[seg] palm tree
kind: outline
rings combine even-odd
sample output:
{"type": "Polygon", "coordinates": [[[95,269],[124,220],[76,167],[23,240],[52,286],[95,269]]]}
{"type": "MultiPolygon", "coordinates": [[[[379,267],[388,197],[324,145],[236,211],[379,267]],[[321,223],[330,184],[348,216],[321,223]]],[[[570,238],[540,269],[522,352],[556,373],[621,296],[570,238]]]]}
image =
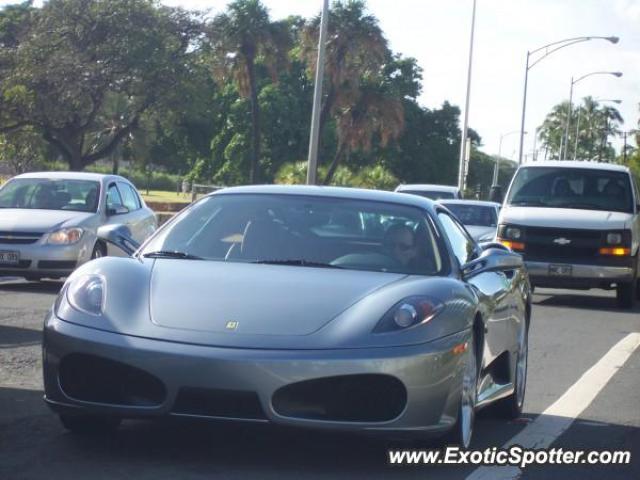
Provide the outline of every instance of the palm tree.
{"type": "Polygon", "coordinates": [[[258,172],[260,156],[261,129],[256,72],[256,63],[261,61],[271,73],[273,80],[277,80],[277,71],[286,64],[289,44],[288,30],[284,22],[271,22],[267,8],[258,0],[234,0],[228,7],[227,12],[217,15],[210,25],[210,39],[212,50],[212,71],[214,78],[223,87],[229,80],[233,81],[240,95],[250,101],[252,133],[252,145],[249,178],[250,183],[258,182],[258,172]]]}
{"type": "Polygon", "coordinates": [[[391,94],[387,85],[380,82],[364,81],[356,93],[357,97],[350,100],[347,106],[336,113],[336,124],[338,136],[338,143],[336,152],[323,183],[326,185],[330,183],[337,168],[345,155],[354,150],[370,151],[375,137],[379,139],[380,146],[385,147],[390,140],[398,138],[404,127],[404,109],[400,98],[391,94]]]}
{"type": "MultiPolygon", "coordinates": [[[[619,127],[622,121],[620,114],[615,108],[608,106],[601,107],[599,103],[591,97],[585,97],[582,104],[572,110],[567,152],[571,152],[575,149],[576,135],[578,139],[576,158],[601,161],[603,157],[609,158],[612,154],[608,139],[609,135],[619,135],[619,127]]],[[[565,133],[568,109],[568,102],[564,102],[555,106],[545,119],[540,129],[539,137],[552,158],[560,158],[560,146],[565,133]]]]}
{"type": "MultiPolygon", "coordinates": [[[[325,64],[325,94],[323,99],[320,117],[320,139],[330,117],[339,118],[347,111],[355,109],[356,102],[366,97],[361,94],[362,79],[379,75],[386,62],[390,61],[391,56],[387,43],[375,17],[366,13],[365,1],[360,0],[335,1],[330,11],[325,64]]],[[[316,69],[320,16],[312,20],[302,29],[300,55],[307,62],[309,78],[313,78],[316,69]]],[[[344,126],[348,123],[344,117],[342,121],[344,126]]],[[[343,143],[343,149],[347,145],[343,143]]],[[[340,156],[336,155],[339,161],[340,156]]]]}

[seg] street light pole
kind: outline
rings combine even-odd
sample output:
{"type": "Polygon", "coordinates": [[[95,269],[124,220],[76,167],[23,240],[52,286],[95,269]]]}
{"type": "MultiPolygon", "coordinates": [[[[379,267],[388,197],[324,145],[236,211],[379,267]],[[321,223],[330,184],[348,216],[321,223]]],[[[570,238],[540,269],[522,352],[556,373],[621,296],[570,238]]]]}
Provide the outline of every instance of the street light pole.
{"type": "Polygon", "coordinates": [[[468,67],[466,94],[464,117],[462,131],[460,150],[459,163],[458,187],[462,195],[463,193],[466,173],[465,168],[466,159],[468,154],[466,150],[467,148],[468,126],[470,95],[472,70],[473,50],[475,25],[476,5],[476,0],[473,0],[472,18],[470,40],[468,67]]]}
{"type": "Polygon", "coordinates": [[[596,39],[606,40],[615,45],[620,39],[614,36],[610,37],[598,36],[585,36],[565,39],[547,44],[532,51],[527,51],[525,74],[523,100],[521,119],[521,130],[519,150],[518,160],[518,164],[521,165],[523,156],[524,138],[525,118],[527,95],[528,72],[532,68],[546,57],[563,48],[579,43],[596,39]],[[544,54],[530,64],[530,57],[535,54],[544,50],[544,54]]]}
{"type": "Polygon", "coordinates": [[[307,184],[314,185],[317,183],[317,163],[319,139],[320,117],[322,98],[325,60],[326,40],[329,17],[329,0],[324,0],[320,27],[315,82],[309,149],[308,158],[307,184]]]}

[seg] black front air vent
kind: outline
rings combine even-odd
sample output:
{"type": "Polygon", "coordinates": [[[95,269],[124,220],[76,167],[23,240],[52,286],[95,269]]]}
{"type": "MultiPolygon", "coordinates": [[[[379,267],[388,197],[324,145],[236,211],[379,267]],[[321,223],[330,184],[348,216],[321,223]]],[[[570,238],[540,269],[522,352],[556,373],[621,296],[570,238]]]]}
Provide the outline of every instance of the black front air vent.
{"type": "Polygon", "coordinates": [[[406,389],[401,381],[392,376],[380,374],[361,374],[342,376],[328,377],[300,382],[285,386],[276,391],[272,399],[274,410],[282,416],[305,419],[345,422],[383,422],[392,420],[400,415],[404,409],[407,401],[406,389]]]}
{"type": "Polygon", "coordinates": [[[147,407],[162,405],[166,396],[166,390],[163,383],[156,377],[140,369],[115,361],[93,355],[76,353],[65,356],[61,362],[59,370],[59,380],[62,390],[68,397],[82,401],[105,404],[147,407]]]}

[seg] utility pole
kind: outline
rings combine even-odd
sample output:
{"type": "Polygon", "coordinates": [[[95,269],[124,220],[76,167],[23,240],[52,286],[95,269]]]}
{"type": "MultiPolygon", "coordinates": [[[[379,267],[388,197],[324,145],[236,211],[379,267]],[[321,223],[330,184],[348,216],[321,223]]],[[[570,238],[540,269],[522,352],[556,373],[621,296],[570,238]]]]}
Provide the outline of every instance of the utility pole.
{"type": "Polygon", "coordinates": [[[325,60],[326,40],[329,18],[329,0],[324,0],[319,35],[318,54],[316,70],[312,116],[308,160],[307,184],[314,185],[317,183],[317,168],[319,137],[320,120],[323,86],[325,60]]]}
{"type": "Polygon", "coordinates": [[[467,149],[468,126],[470,95],[472,71],[473,50],[475,26],[476,4],[476,0],[473,0],[472,20],[471,29],[469,54],[466,95],[464,115],[460,148],[459,164],[458,187],[462,195],[464,190],[466,173],[465,165],[468,154],[467,149]]]}

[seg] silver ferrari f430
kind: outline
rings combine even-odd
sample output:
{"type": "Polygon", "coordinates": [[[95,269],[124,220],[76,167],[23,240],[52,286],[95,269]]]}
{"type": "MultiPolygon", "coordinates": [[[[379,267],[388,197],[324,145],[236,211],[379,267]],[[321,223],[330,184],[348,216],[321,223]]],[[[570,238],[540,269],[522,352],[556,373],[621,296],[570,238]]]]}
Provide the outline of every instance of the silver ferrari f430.
{"type": "Polygon", "coordinates": [[[139,246],[124,226],[102,226],[97,235],[131,254],[130,258],[104,257],[84,264],[68,278],[44,323],[44,398],[69,430],[81,432],[114,428],[125,418],[184,416],[428,437],[441,436],[468,448],[477,409],[490,404],[508,418],[521,414],[526,384],[528,331],[531,314],[530,284],[521,256],[496,243],[477,244],[453,215],[445,208],[425,198],[388,192],[308,186],[256,186],[224,189],[193,203],[139,246]]]}

